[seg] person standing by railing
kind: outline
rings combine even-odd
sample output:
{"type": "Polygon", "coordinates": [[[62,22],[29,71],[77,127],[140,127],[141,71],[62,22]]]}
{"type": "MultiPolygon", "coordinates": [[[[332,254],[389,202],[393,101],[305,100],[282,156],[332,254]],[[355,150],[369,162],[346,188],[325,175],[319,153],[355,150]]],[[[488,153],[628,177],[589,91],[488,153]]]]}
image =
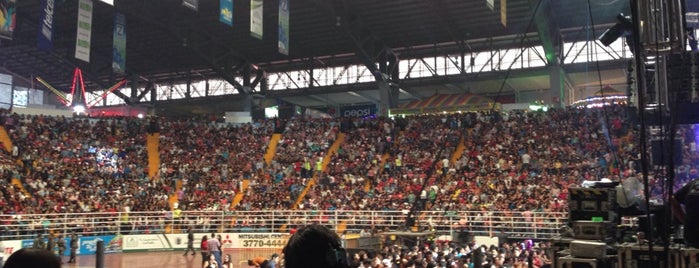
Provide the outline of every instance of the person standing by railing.
{"type": "Polygon", "coordinates": [[[70,258],[68,262],[69,263],[75,263],[76,261],[76,256],[78,248],[78,238],[76,234],[74,232],[71,236],[70,245],[70,258]]]}
{"type": "Polygon", "coordinates": [[[59,235],[57,239],[58,255],[61,259],[62,261],[62,258],[66,249],[66,243],[64,238],[62,234],[59,234],[59,235]]]}
{"type": "Polygon", "coordinates": [[[196,252],[193,246],[194,240],[194,234],[191,226],[188,226],[187,229],[187,247],[183,255],[185,257],[190,250],[192,251],[191,255],[195,255],[195,251],[196,252]]]}
{"type": "Polygon", "coordinates": [[[47,240],[46,246],[46,250],[47,250],[55,254],[55,250],[56,242],[55,238],[53,234],[49,233],[47,240]]]}
{"type": "Polygon", "coordinates": [[[32,248],[37,249],[45,249],[45,246],[43,236],[42,234],[38,234],[36,238],[35,238],[33,242],[34,242],[32,248]]]}

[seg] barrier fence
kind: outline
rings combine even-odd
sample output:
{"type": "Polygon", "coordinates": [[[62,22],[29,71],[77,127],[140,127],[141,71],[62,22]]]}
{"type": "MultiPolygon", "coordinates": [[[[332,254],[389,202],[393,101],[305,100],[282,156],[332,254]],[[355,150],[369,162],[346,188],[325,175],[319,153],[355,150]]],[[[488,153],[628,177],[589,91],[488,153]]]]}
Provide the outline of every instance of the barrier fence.
{"type": "MultiPolygon", "coordinates": [[[[72,233],[83,236],[145,235],[156,234],[182,234],[189,225],[198,233],[288,233],[289,229],[313,223],[326,225],[338,232],[359,233],[363,230],[377,232],[403,230],[407,219],[407,211],[368,211],[322,210],[301,211],[297,210],[269,210],[267,211],[171,211],[46,214],[0,215],[0,241],[30,239],[40,234],[61,234],[65,237],[72,233]]],[[[459,231],[467,231],[474,235],[492,236],[503,233],[510,237],[541,239],[549,238],[557,234],[560,228],[567,220],[567,213],[559,213],[499,211],[423,211],[417,215],[416,221],[417,229],[422,230],[432,227],[440,235],[449,235],[459,231]]]]}

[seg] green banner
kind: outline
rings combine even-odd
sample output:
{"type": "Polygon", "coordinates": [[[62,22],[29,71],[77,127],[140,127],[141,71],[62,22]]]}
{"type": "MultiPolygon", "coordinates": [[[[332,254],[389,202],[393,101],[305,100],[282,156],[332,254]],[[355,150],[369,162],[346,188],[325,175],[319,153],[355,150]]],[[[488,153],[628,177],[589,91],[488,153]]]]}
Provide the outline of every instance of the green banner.
{"type": "Polygon", "coordinates": [[[93,0],[79,0],[78,16],[77,21],[77,32],[75,54],[75,58],[90,63],[91,36],[92,21],[93,9],[93,0]]]}

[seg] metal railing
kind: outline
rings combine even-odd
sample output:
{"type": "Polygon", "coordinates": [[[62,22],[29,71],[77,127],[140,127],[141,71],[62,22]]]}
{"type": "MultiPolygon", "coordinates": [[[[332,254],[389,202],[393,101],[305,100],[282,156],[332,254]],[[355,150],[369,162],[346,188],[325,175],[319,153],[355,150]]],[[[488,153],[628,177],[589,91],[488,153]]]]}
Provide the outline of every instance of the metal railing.
{"type": "MultiPolygon", "coordinates": [[[[362,230],[369,231],[387,231],[404,230],[408,211],[358,211],[336,210],[270,210],[268,211],[191,211],[173,212],[169,211],[92,213],[0,215],[0,240],[29,239],[39,234],[53,233],[67,235],[73,233],[84,235],[147,234],[174,233],[182,233],[189,225],[197,232],[287,232],[292,228],[314,223],[326,225],[339,232],[358,233],[362,230]]],[[[518,237],[539,239],[554,236],[567,219],[567,213],[518,212],[508,211],[424,211],[419,214],[417,220],[417,229],[425,229],[431,226],[441,235],[449,235],[456,231],[466,230],[475,235],[493,236],[501,232],[511,237],[518,237]]]]}

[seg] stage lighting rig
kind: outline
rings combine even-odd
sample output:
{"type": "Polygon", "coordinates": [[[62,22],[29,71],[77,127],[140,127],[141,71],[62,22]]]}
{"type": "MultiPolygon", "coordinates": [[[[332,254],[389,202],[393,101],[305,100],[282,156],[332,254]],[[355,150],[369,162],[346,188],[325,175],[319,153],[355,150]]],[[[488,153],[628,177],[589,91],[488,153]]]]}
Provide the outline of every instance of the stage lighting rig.
{"type": "Polygon", "coordinates": [[[622,13],[617,15],[617,23],[612,27],[608,29],[600,35],[598,39],[603,45],[608,46],[618,39],[618,38],[623,36],[628,37],[632,35],[633,30],[633,26],[632,21],[630,16],[627,16],[622,13]]]}

